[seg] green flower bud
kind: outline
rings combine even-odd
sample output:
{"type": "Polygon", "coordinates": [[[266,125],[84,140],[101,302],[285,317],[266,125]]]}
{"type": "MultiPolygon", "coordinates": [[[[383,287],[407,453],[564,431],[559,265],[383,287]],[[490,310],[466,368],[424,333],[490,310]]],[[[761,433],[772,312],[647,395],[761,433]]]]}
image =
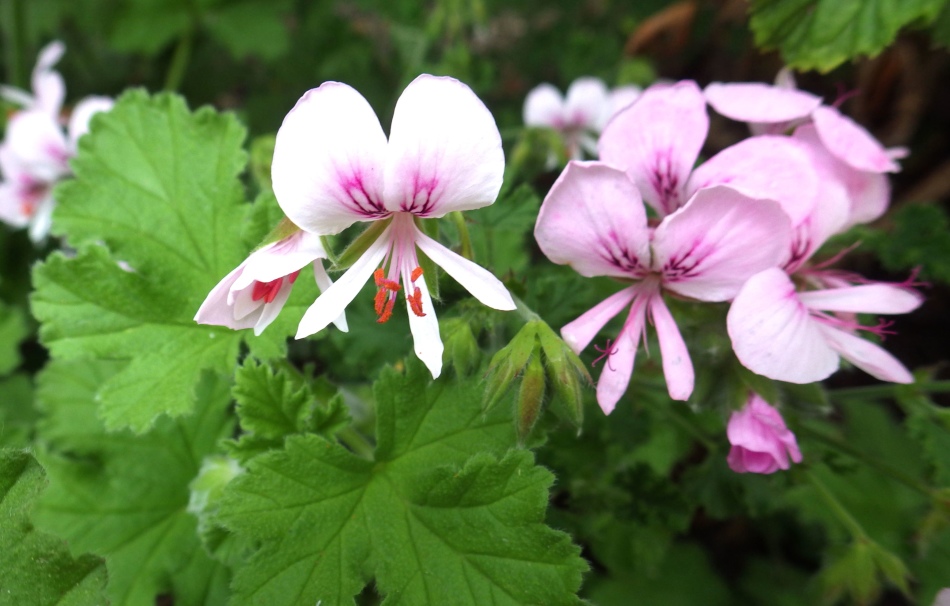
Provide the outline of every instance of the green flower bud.
{"type": "Polygon", "coordinates": [[[516,407],[516,424],[519,440],[523,443],[539,418],[545,391],[545,370],[541,361],[540,348],[536,346],[525,368],[520,387],[516,407]]]}
{"type": "Polygon", "coordinates": [[[582,383],[592,384],[591,377],[580,359],[548,325],[544,324],[538,331],[538,338],[544,354],[547,374],[553,388],[555,397],[552,403],[552,408],[559,417],[579,427],[583,420],[583,406],[582,383]]]}
{"type": "Polygon", "coordinates": [[[472,329],[471,323],[464,318],[454,317],[440,321],[440,332],[442,336],[444,345],[444,359],[447,364],[453,365],[458,376],[466,376],[479,364],[481,352],[472,329]]]}
{"type": "Polygon", "coordinates": [[[538,326],[543,323],[537,321],[533,321],[526,324],[515,336],[508,345],[498,351],[493,357],[490,363],[486,379],[486,390],[484,400],[484,409],[488,410],[495,406],[507,392],[515,378],[522,373],[536,345],[536,337],[538,326]]]}

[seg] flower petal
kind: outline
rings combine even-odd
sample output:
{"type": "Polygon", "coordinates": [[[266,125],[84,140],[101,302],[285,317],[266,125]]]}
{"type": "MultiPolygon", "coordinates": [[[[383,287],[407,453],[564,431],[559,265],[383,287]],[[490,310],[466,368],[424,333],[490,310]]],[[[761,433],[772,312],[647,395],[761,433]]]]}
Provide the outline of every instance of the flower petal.
{"type": "Polygon", "coordinates": [[[51,68],[60,60],[65,50],[65,45],[59,41],[53,41],[41,50],[37,63],[33,71],[31,83],[35,97],[33,106],[50,116],[58,119],[65,96],[65,86],[62,76],[51,68]]]}
{"type": "Polygon", "coordinates": [[[318,236],[303,231],[299,231],[294,234],[276,242],[267,245],[253,252],[247,259],[244,273],[235,284],[236,290],[245,288],[255,281],[266,283],[281,278],[301,269],[316,259],[327,258],[327,254],[318,236]]]}
{"type": "Polygon", "coordinates": [[[526,97],[523,112],[523,119],[526,126],[545,127],[559,129],[563,126],[564,104],[564,98],[558,89],[550,84],[544,83],[532,89],[526,97]]]}
{"type": "Polygon", "coordinates": [[[702,188],[718,185],[728,185],[750,197],[774,200],[780,204],[795,226],[801,223],[817,203],[818,177],[806,148],[789,137],[765,135],[746,139],[720,152],[695,170],[686,187],[687,195],[691,195],[702,188]]]}
{"type": "Polygon", "coordinates": [[[635,286],[630,286],[612,295],[574,320],[563,327],[560,332],[565,342],[575,353],[579,354],[595,337],[609,320],[618,314],[630,304],[636,295],[635,286]]]}
{"type": "Polygon", "coordinates": [[[415,354],[429,369],[434,379],[438,378],[441,372],[444,347],[440,336],[438,322],[424,276],[420,276],[414,284],[420,289],[422,307],[425,316],[419,316],[414,313],[407,299],[407,307],[410,329],[413,337],[415,354]]]}
{"type": "Polygon", "coordinates": [[[779,206],[771,200],[755,200],[729,187],[719,186],[698,191],[685,207],[665,219],[655,230],[653,241],[653,269],[662,272],[664,287],[683,295],[706,301],[723,301],[732,298],[749,277],[776,264],[790,245],[791,232],[788,218],[779,206]]]}
{"type": "Polygon", "coordinates": [[[687,400],[693,391],[695,378],[690,356],[685,343],[672,316],[661,295],[657,294],[650,301],[650,312],[658,337],[664,374],[666,380],[670,398],[677,400],[687,400]]]}
{"type": "Polygon", "coordinates": [[[374,220],[389,214],[382,203],[383,175],[386,150],[386,139],[375,113],[365,99],[351,87],[337,82],[326,82],[318,88],[308,91],[286,116],[277,134],[272,165],[272,179],[274,192],[283,211],[296,224],[308,231],[321,235],[338,233],[356,221],[374,220]]]}
{"type": "Polygon", "coordinates": [[[812,117],[819,136],[826,147],[835,157],[857,170],[878,173],[899,171],[900,167],[879,142],[865,129],[848,117],[843,115],[835,108],[824,106],[815,111],[812,117]]]}
{"type": "MultiPolygon", "coordinates": [[[[333,283],[326,271],[321,260],[315,260],[313,266],[315,281],[321,293],[327,290],[333,283]]],[[[348,325],[346,319],[345,312],[341,312],[340,316],[333,320],[333,324],[342,332],[348,332],[348,325]]]]}
{"type": "Polygon", "coordinates": [[[913,383],[914,378],[903,364],[882,348],[871,342],[833,327],[822,325],[820,328],[830,347],[854,365],[880,380],[905,384],[913,383]]]}
{"type": "Polygon", "coordinates": [[[475,209],[492,204],[498,195],[503,179],[504,159],[500,135],[492,115],[468,86],[452,78],[423,74],[409,84],[397,102],[394,114],[385,169],[385,206],[391,211],[406,211],[422,217],[440,217],[451,211],[475,209]]]}
{"type": "Polygon", "coordinates": [[[69,157],[65,136],[56,122],[47,114],[36,110],[20,112],[14,115],[7,124],[6,142],[12,154],[16,156],[26,172],[38,179],[46,181],[53,181],[69,173],[67,161],[69,157]]]}
{"type": "Polygon", "coordinates": [[[705,140],[709,123],[702,94],[695,82],[683,81],[673,85],[646,89],[637,101],[613,117],[604,129],[599,142],[600,159],[613,166],[625,170],[637,185],[645,201],[663,215],[671,213],[686,202],[685,185],[705,140]]]}
{"type": "Polygon", "coordinates": [[[342,314],[347,306],[357,295],[384,258],[391,245],[391,224],[366,251],[343,275],[318,297],[305,313],[299,325],[295,338],[299,339],[315,333],[324,328],[342,314]]]}
{"type": "Polygon", "coordinates": [[[604,109],[601,113],[600,119],[596,130],[601,131],[606,125],[612,117],[639,99],[643,91],[641,87],[634,85],[626,85],[614,89],[609,92],[606,105],[604,109]]]}
{"type": "Polygon", "coordinates": [[[745,367],[756,373],[773,379],[797,383],[809,383],[825,379],[837,369],[839,358],[826,341],[818,323],[811,318],[807,309],[797,298],[794,285],[782,270],[773,267],[750,278],[735,297],[727,316],[727,327],[736,356],[745,367]]]}
{"type": "Polygon", "coordinates": [[[591,130],[599,130],[601,118],[608,101],[608,90],[604,82],[597,78],[589,77],[582,77],[573,81],[567,90],[565,105],[565,116],[567,124],[576,128],[583,128],[591,130]]]}
{"type": "Polygon", "coordinates": [[[900,314],[912,311],[922,304],[924,297],[911,289],[884,283],[874,283],[849,287],[803,292],[798,294],[799,300],[809,308],[825,311],[863,313],[900,314]]]}
{"type": "Polygon", "coordinates": [[[269,303],[265,303],[261,305],[259,314],[251,314],[258,316],[257,321],[254,325],[254,332],[255,336],[259,336],[276,318],[285,305],[290,296],[293,286],[289,280],[284,280],[281,285],[274,299],[269,303]]]}
{"type": "Polygon", "coordinates": [[[235,319],[235,312],[228,300],[233,284],[241,275],[247,262],[244,261],[221,280],[210,292],[201,305],[193,320],[200,324],[223,326],[231,328],[236,330],[253,327],[258,319],[256,315],[249,316],[245,314],[239,319],[235,319]]]}
{"type": "Polygon", "coordinates": [[[627,389],[634,367],[636,355],[645,320],[645,306],[641,304],[632,306],[628,319],[616,340],[611,344],[610,353],[602,363],[602,372],[597,382],[596,393],[598,403],[606,415],[610,414],[627,389]]]}
{"type": "Polygon", "coordinates": [[[111,110],[114,105],[114,100],[108,97],[96,96],[91,96],[85,98],[77,104],[73,110],[69,120],[68,131],[70,148],[74,154],[77,149],[78,140],[83,135],[89,131],[89,123],[93,115],[100,112],[107,112],[111,110]]]}
{"type": "Polygon", "coordinates": [[[703,91],[706,101],[720,114],[737,121],[769,124],[792,121],[806,117],[821,105],[823,99],[809,93],[760,83],[732,83],[726,84],[715,82],[707,86],[703,91]]]}
{"type": "Polygon", "coordinates": [[[504,311],[514,310],[516,306],[509,293],[501,281],[485,269],[453,252],[431,238],[417,230],[415,244],[437,265],[443,269],[478,300],[488,307],[504,311]]]}
{"type": "Polygon", "coordinates": [[[553,185],[541,207],[534,233],[541,250],[554,263],[567,264],[584,276],[605,275],[619,277],[639,276],[647,269],[649,262],[649,233],[645,209],[638,189],[625,173],[600,162],[571,162],[553,185]]]}

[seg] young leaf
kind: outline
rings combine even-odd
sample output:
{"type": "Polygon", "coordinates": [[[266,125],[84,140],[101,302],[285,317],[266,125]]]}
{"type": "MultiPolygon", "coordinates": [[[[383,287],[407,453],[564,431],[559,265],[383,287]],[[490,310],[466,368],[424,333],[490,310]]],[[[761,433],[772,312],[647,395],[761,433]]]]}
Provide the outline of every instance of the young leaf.
{"type": "MultiPolygon", "coordinates": [[[[67,540],[74,551],[87,551],[104,557],[109,578],[107,593],[112,606],[154,604],[158,594],[170,594],[178,605],[221,603],[226,599],[228,580],[225,571],[204,553],[196,533],[197,520],[185,510],[189,502],[189,486],[206,455],[213,453],[217,442],[233,429],[226,412],[230,401],[227,385],[207,373],[197,387],[198,406],[190,416],[174,419],[161,419],[151,433],[138,437],[127,431],[108,433],[100,427],[96,432],[87,422],[81,435],[69,441],[55,440],[53,444],[68,444],[68,450],[55,449],[40,456],[51,481],[37,506],[36,520],[41,529],[67,540]]],[[[109,374],[104,362],[91,360],[62,362],[54,360],[41,378],[40,392],[44,394],[47,416],[41,435],[63,436],[69,433],[69,425],[79,415],[95,418],[94,381],[82,385],[76,380],[85,372],[92,376],[109,374]]]]}
{"type": "Polygon", "coordinates": [[[377,447],[373,462],[356,456],[341,446],[316,435],[289,436],[283,449],[250,460],[247,473],[227,485],[218,520],[245,539],[259,542],[262,548],[235,574],[235,604],[354,604],[354,598],[372,577],[388,604],[574,604],[584,565],[567,536],[543,525],[551,473],[534,465],[530,452],[516,451],[498,459],[515,441],[507,411],[500,408],[483,415],[476,381],[430,381],[422,364],[411,361],[405,376],[388,369],[377,383],[377,447]]]}
{"type": "Polygon", "coordinates": [[[2,450],[0,454],[0,571],[0,601],[5,604],[28,604],[32,606],[93,606],[104,603],[105,567],[100,559],[90,555],[73,558],[60,540],[36,530],[29,520],[37,497],[42,491],[46,483],[42,468],[28,452],[15,450],[2,450]]]}
{"type": "Polygon", "coordinates": [[[752,0],[750,25],[755,35],[756,44],[766,49],[778,48],[787,64],[801,70],[817,69],[826,73],[845,61],[864,55],[876,55],[893,41],[901,28],[917,20],[932,21],[943,6],[945,0],[752,0]]]}

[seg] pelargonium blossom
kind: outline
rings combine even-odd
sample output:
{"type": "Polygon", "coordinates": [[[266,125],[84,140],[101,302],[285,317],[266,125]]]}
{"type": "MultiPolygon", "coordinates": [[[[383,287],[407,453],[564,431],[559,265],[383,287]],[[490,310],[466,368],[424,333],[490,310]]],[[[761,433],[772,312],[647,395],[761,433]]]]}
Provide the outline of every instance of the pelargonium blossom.
{"type": "Polygon", "coordinates": [[[777,263],[791,242],[791,222],[776,201],[753,199],[726,186],[700,189],[680,208],[665,217],[655,228],[649,226],[641,192],[627,174],[602,162],[570,162],[545,198],[535,228],[535,237],[542,251],[552,262],[569,265],[583,276],[608,276],[632,283],[562,328],[561,335],[577,354],[586,347],[612,317],[629,308],[626,320],[616,339],[603,348],[605,359],[597,387],[597,401],[606,413],[611,412],[627,388],[632,373],[638,344],[645,332],[647,318],[652,319],[659,341],[662,365],[671,399],[686,400],[693,391],[694,372],[686,345],[663,298],[664,294],[710,302],[731,300],[747,278],[777,263]]]}
{"type": "Polygon", "coordinates": [[[294,223],[314,235],[335,234],[357,222],[383,222],[378,237],[334,284],[322,293],[304,315],[297,332],[297,339],[318,332],[339,316],[372,276],[378,289],[374,302],[379,321],[389,320],[399,297],[405,299],[415,351],[436,378],[441,372],[443,347],[428,287],[419,262],[418,249],[487,306],[502,310],[514,310],[515,304],[500,281],[484,269],[458,255],[423,233],[417,221],[442,216],[450,212],[479,208],[493,203],[502,183],[504,160],[500,135],[490,112],[467,86],[452,78],[421,75],[408,85],[397,102],[388,141],[372,108],[358,92],[343,83],[329,82],[307,92],[286,117],[277,134],[272,170],[273,188],[281,208],[294,223]]]}
{"type": "Polygon", "coordinates": [[[49,230],[55,201],[52,196],[53,186],[60,180],[72,174],[67,161],[76,154],[79,138],[88,131],[90,118],[96,113],[109,110],[114,102],[105,97],[87,97],[77,104],[71,113],[65,134],[61,125],[60,112],[64,94],[62,78],[51,68],[63,52],[62,43],[53,43],[43,50],[33,76],[34,96],[10,87],[0,88],[0,95],[24,105],[25,109],[14,113],[8,122],[5,138],[0,145],[0,220],[14,227],[28,227],[31,239],[38,242],[44,239],[49,230]]]}
{"type": "Polygon", "coordinates": [[[642,90],[634,85],[621,86],[610,91],[601,79],[590,77],[581,77],[570,84],[565,97],[554,85],[545,83],[533,88],[526,97],[523,112],[523,119],[526,126],[550,128],[561,133],[570,159],[581,159],[585,150],[588,154],[596,155],[597,137],[610,118],[620,110],[634,102],[642,90]]]}
{"type": "MultiPolygon", "coordinates": [[[[257,249],[214,287],[199,309],[194,319],[197,323],[224,326],[234,329],[253,328],[255,335],[260,335],[265,328],[273,322],[289,298],[293,286],[303,268],[312,263],[316,282],[321,291],[326,290],[332,283],[321,261],[328,257],[319,237],[290,226],[290,233],[257,249]]],[[[347,331],[345,316],[341,314],[334,322],[340,330],[347,331]]]]}
{"type": "Polygon", "coordinates": [[[787,470],[790,466],[789,460],[800,464],[802,457],[795,435],[788,429],[780,413],[757,394],[752,393],[742,409],[731,413],[727,426],[727,436],[731,446],[727,459],[730,468],[737,473],[749,473],[770,474],[780,469],[787,470]]]}
{"type": "Polygon", "coordinates": [[[890,200],[890,189],[887,173],[899,172],[900,167],[896,161],[906,155],[907,150],[903,148],[886,149],[865,129],[843,114],[834,106],[825,105],[820,97],[797,89],[790,70],[781,71],[774,86],[761,83],[712,83],[705,88],[704,94],[709,104],[719,113],[730,118],[749,123],[754,133],[782,134],[794,129],[794,138],[804,144],[815,157],[817,163],[827,166],[831,177],[840,182],[846,189],[851,201],[848,224],[865,223],[878,218],[885,212],[890,200]]]}

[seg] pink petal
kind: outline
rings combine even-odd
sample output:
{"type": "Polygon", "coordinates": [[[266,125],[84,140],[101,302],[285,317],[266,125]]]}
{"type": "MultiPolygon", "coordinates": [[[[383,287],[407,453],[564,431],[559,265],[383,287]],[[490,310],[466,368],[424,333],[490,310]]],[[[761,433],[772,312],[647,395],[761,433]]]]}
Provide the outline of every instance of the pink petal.
{"type": "Polygon", "coordinates": [[[590,130],[599,130],[601,123],[601,117],[608,102],[608,91],[606,85],[599,79],[591,77],[583,77],[573,81],[566,92],[565,117],[567,124],[577,128],[582,128],[590,130]]]}
{"type": "Polygon", "coordinates": [[[728,459],[730,467],[736,472],[771,473],[777,469],[789,469],[789,455],[795,463],[801,462],[802,458],[794,434],[788,430],[779,412],[767,403],[757,394],[752,393],[746,405],[742,409],[731,414],[727,427],[727,436],[732,447],[728,459]]]}
{"type": "Polygon", "coordinates": [[[758,83],[732,83],[726,84],[715,82],[707,86],[703,91],[707,102],[720,114],[729,118],[743,122],[770,123],[786,122],[804,118],[821,105],[821,98],[806,92],[758,83]]]}
{"type": "MultiPolygon", "coordinates": [[[[779,462],[772,454],[752,451],[740,446],[732,446],[727,457],[727,463],[732,470],[737,473],[747,473],[770,474],[781,468],[779,462]]],[[[788,466],[786,463],[786,470],[788,466]]]]}
{"type": "Polygon", "coordinates": [[[665,219],[655,230],[653,242],[653,269],[663,273],[663,287],[683,295],[706,301],[723,301],[732,298],[749,277],[769,267],[774,267],[790,245],[791,232],[787,216],[775,202],[750,198],[728,187],[722,186],[699,190],[687,205],[665,219]]]}
{"type": "Polygon", "coordinates": [[[318,88],[308,91],[285,118],[277,134],[272,166],[273,189],[283,211],[296,224],[310,232],[322,235],[337,233],[357,221],[375,220],[390,213],[382,204],[382,183],[386,149],[386,138],[373,110],[359,93],[347,85],[335,82],[326,82],[318,88]]]}
{"type": "Polygon", "coordinates": [[[410,328],[413,338],[415,354],[428,368],[434,379],[440,377],[444,347],[440,335],[438,322],[424,276],[420,276],[414,284],[420,289],[423,317],[415,315],[407,299],[407,306],[410,328]]]}
{"type": "Polygon", "coordinates": [[[810,317],[808,310],[797,298],[794,285],[782,270],[773,267],[750,278],[735,297],[727,316],[727,327],[736,356],[744,366],[756,373],[773,379],[797,383],[809,383],[821,380],[833,373],[838,367],[838,356],[828,344],[818,323],[810,317]]]}
{"type": "Polygon", "coordinates": [[[608,95],[605,109],[602,113],[596,130],[601,131],[612,117],[639,99],[643,91],[641,87],[633,85],[627,85],[612,89],[608,95]]]}
{"type": "Polygon", "coordinates": [[[886,351],[874,343],[830,326],[822,325],[820,328],[829,346],[854,365],[880,380],[885,381],[906,384],[913,383],[914,379],[910,372],[899,361],[886,351]]]}
{"type": "Polygon", "coordinates": [[[346,307],[358,294],[373,273],[380,265],[391,246],[392,225],[389,225],[380,236],[344,274],[316,299],[305,313],[299,325],[295,339],[299,339],[318,332],[342,315],[346,307]]]}
{"type": "Polygon", "coordinates": [[[563,327],[560,332],[565,342],[575,353],[579,354],[597,335],[607,322],[629,306],[636,294],[635,286],[631,286],[612,295],[574,320],[563,327]]]}
{"type": "Polygon", "coordinates": [[[560,129],[564,122],[564,100],[559,90],[551,84],[545,83],[532,89],[526,97],[523,112],[523,120],[526,126],[545,127],[560,129]]]}
{"type": "Polygon", "coordinates": [[[658,337],[664,374],[666,380],[670,399],[687,401],[693,391],[695,378],[693,368],[688,350],[675,322],[661,295],[658,294],[650,299],[650,312],[658,337]]]}
{"type": "Polygon", "coordinates": [[[883,147],[870,133],[851,119],[843,115],[835,108],[824,106],[815,111],[812,117],[819,136],[830,153],[853,168],[861,171],[878,173],[887,172],[898,172],[900,168],[883,147]]]}
{"type": "Polygon", "coordinates": [[[68,126],[68,131],[70,148],[74,154],[77,149],[78,139],[89,131],[89,123],[93,115],[100,112],[107,112],[111,110],[114,105],[114,100],[108,97],[94,96],[90,96],[85,98],[76,105],[71,114],[68,126]]]}
{"type": "Polygon", "coordinates": [[[809,308],[825,311],[860,313],[899,314],[911,312],[922,304],[924,298],[912,289],[881,283],[862,285],[798,293],[799,300],[809,308]]]}
{"type": "Polygon", "coordinates": [[[244,313],[240,319],[236,319],[233,306],[229,302],[229,294],[234,283],[242,274],[247,261],[244,261],[221,280],[211,291],[202,304],[194,317],[194,321],[200,324],[223,326],[236,329],[252,328],[256,322],[257,317],[249,317],[244,313]]]}
{"type": "Polygon", "coordinates": [[[29,217],[22,212],[22,206],[19,188],[9,182],[0,182],[0,221],[1,221],[15,228],[25,227],[29,222],[29,217]]]}
{"type": "Polygon", "coordinates": [[[553,263],[569,265],[584,277],[603,275],[628,278],[641,275],[649,263],[649,232],[645,210],[639,191],[625,173],[599,162],[571,162],[553,185],[541,207],[535,229],[535,237],[541,250],[553,263]]]}
{"type": "Polygon", "coordinates": [[[702,188],[717,185],[727,185],[753,198],[774,200],[780,204],[791,220],[794,227],[800,224],[816,205],[819,188],[818,177],[806,148],[789,137],[764,135],[749,138],[720,152],[695,170],[689,180],[686,189],[689,196],[702,188]]]}
{"type": "Polygon", "coordinates": [[[65,86],[62,76],[51,68],[60,60],[66,48],[61,41],[53,41],[42,49],[32,75],[32,86],[35,98],[33,107],[45,113],[53,118],[58,120],[65,96],[65,86]]]}
{"type": "Polygon", "coordinates": [[[436,241],[417,230],[416,239],[416,244],[420,250],[481,302],[491,308],[505,311],[514,310],[516,306],[508,291],[499,279],[483,268],[448,249],[436,241]]]}
{"type": "Polygon", "coordinates": [[[645,306],[641,304],[632,306],[627,322],[615,341],[611,343],[610,350],[611,354],[602,361],[602,371],[597,383],[596,394],[598,403],[605,414],[610,414],[627,389],[633,370],[640,337],[645,323],[645,306]]]}
{"type": "Polygon", "coordinates": [[[31,175],[41,180],[52,181],[70,173],[67,161],[70,156],[64,134],[56,122],[47,114],[37,110],[19,112],[12,117],[7,124],[6,142],[11,152],[31,175]]]}
{"type": "Polygon", "coordinates": [[[601,160],[627,172],[637,185],[645,201],[663,215],[671,213],[686,202],[685,185],[705,140],[708,129],[708,119],[702,94],[695,82],[683,81],[672,86],[647,88],[637,101],[613,117],[604,129],[599,142],[599,152],[601,160]]]}
{"type": "Polygon", "coordinates": [[[245,263],[245,269],[242,275],[235,283],[235,289],[244,289],[255,281],[265,283],[281,278],[301,269],[315,260],[327,258],[327,254],[320,241],[320,237],[303,231],[299,231],[294,234],[282,240],[268,244],[252,253],[245,263]]]}
{"type": "Polygon", "coordinates": [[[407,211],[421,217],[440,217],[451,211],[475,209],[492,204],[498,195],[503,179],[504,161],[500,135],[491,113],[466,85],[452,78],[424,75],[416,78],[405,90],[397,102],[392,125],[385,171],[385,206],[391,211],[407,211]]]}

